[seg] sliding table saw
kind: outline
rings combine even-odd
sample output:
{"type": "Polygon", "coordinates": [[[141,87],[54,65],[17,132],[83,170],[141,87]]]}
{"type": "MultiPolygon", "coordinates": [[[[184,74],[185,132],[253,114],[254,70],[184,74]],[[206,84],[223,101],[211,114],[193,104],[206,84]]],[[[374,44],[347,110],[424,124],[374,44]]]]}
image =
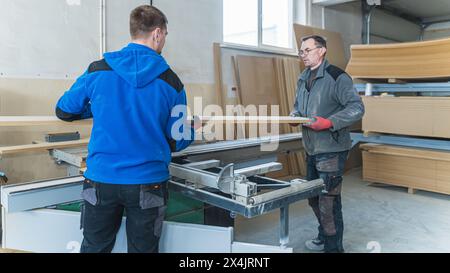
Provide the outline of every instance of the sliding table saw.
{"type": "MultiPolygon", "coordinates": [[[[235,242],[233,236],[233,227],[219,227],[181,223],[165,222],[159,250],[165,252],[284,252],[293,250],[287,247],[289,240],[289,204],[318,195],[324,190],[323,180],[306,181],[301,179],[286,181],[266,177],[265,174],[282,169],[282,165],[277,162],[277,156],[302,150],[301,133],[294,133],[277,136],[219,142],[208,144],[193,145],[181,152],[173,153],[173,158],[169,168],[170,172],[169,189],[188,197],[248,218],[255,217],[279,209],[280,213],[279,226],[279,246],[270,246],[235,242]],[[278,140],[277,150],[265,151],[260,147],[278,140]]],[[[83,233],[79,228],[79,212],[59,210],[58,205],[79,201],[84,177],[79,173],[85,166],[84,160],[87,154],[86,148],[71,148],[49,151],[58,164],[68,164],[68,177],[6,186],[1,187],[2,221],[3,232],[2,243],[4,248],[41,252],[78,252],[83,233]]],[[[126,251],[126,237],[123,224],[118,234],[114,251],[120,252],[126,251]]]]}

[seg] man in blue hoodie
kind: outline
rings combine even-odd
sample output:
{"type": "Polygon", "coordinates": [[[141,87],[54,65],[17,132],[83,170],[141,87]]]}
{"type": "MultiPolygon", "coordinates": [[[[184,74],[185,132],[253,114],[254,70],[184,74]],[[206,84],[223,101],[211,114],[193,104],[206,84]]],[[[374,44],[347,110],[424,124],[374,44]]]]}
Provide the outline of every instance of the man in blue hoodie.
{"type": "Polygon", "coordinates": [[[93,126],[88,147],[87,168],[82,195],[84,202],[81,219],[84,237],[80,252],[111,252],[115,243],[116,235],[121,225],[122,217],[125,211],[128,248],[128,252],[157,252],[167,201],[167,182],[169,178],[168,167],[171,161],[171,152],[179,151],[190,145],[194,138],[194,129],[186,123],[186,94],[182,83],[161,55],[167,34],[167,18],[161,11],[151,5],[142,5],[133,10],[130,16],[130,30],[132,42],[120,51],[104,54],[104,59],[91,63],[87,70],[59,100],[56,107],[56,115],[61,119],[67,121],[89,118],[93,118],[93,126]]]}

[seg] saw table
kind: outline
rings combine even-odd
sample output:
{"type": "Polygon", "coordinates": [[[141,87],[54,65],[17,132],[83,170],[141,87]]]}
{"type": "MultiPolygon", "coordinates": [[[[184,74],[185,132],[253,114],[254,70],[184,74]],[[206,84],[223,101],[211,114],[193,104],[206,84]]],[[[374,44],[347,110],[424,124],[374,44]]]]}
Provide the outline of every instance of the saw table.
{"type": "MultiPolygon", "coordinates": [[[[188,197],[226,210],[233,214],[238,214],[248,218],[255,217],[279,209],[280,213],[279,225],[280,229],[279,240],[281,249],[285,249],[289,241],[289,204],[318,195],[324,191],[324,185],[322,180],[307,181],[300,179],[284,181],[267,177],[264,175],[281,169],[282,165],[276,161],[279,154],[288,153],[302,150],[301,139],[301,133],[277,136],[219,142],[208,144],[193,145],[181,152],[173,153],[173,158],[169,168],[171,176],[169,183],[169,189],[188,197]],[[266,151],[260,147],[278,140],[278,145],[276,149],[266,151]]],[[[18,232],[13,230],[17,229],[17,215],[22,215],[26,222],[38,214],[44,214],[49,220],[53,215],[64,213],[53,209],[55,205],[80,200],[80,195],[84,178],[79,173],[85,167],[86,149],[72,149],[51,150],[52,155],[58,164],[67,164],[69,177],[2,187],[3,223],[3,247],[33,251],[33,249],[25,249],[16,247],[24,242],[18,232]]],[[[177,246],[168,247],[162,237],[162,251],[181,250],[177,246]]],[[[188,246],[182,250],[195,251],[195,246],[188,246]]],[[[203,230],[200,236],[205,236],[209,231],[203,230]]],[[[166,229],[170,229],[169,223],[165,223],[166,229]]],[[[215,230],[219,227],[210,227],[215,230]]]]}

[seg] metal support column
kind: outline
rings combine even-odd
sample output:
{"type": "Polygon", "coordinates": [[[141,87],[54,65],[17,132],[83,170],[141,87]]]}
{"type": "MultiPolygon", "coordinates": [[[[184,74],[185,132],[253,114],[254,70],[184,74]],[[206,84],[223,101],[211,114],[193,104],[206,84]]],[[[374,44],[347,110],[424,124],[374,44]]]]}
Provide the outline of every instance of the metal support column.
{"type": "Polygon", "coordinates": [[[366,0],[360,2],[362,2],[362,15],[363,13],[362,22],[362,34],[361,38],[363,44],[370,44],[370,28],[371,16],[373,11],[376,6],[374,5],[369,5],[366,0]]]}
{"type": "Polygon", "coordinates": [[[280,244],[282,247],[286,247],[289,242],[289,205],[285,205],[280,208],[280,244]]]}

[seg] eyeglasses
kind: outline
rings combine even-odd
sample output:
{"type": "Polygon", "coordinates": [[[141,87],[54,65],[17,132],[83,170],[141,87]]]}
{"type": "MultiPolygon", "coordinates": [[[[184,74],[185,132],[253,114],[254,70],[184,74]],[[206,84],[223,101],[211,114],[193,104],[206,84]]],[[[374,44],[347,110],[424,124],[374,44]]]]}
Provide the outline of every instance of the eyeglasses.
{"type": "Polygon", "coordinates": [[[317,48],[310,49],[300,50],[299,53],[300,58],[301,56],[305,56],[307,55],[312,51],[316,49],[323,48],[321,47],[315,47],[317,48]]]}

